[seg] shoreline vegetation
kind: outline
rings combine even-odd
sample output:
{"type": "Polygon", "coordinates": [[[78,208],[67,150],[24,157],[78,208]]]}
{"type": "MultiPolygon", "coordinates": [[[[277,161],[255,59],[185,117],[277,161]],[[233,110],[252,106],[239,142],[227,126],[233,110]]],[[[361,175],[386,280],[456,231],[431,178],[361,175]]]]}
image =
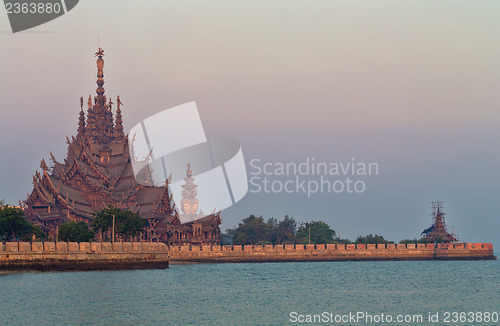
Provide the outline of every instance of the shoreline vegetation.
{"type": "Polygon", "coordinates": [[[40,228],[24,218],[24,211],[19,207],[8,206],[1,202],[0,209],[0,270],[36,270],[40,271],[69,270],[147,269],[168,268],[169,263],[219,263],[337,261],[438,260],[486,260],[495,259],[492,245],[485,243],[444,243],[439,239],[431,243],[427,238],[402,240],[397,244],[379,235],[358,236],[354,241],[342,238],[324,221],[299,222],[287,215],[280,221],[274,218],[265,219],[261,216],[251,215],[240,222],[237,227],[228,229],[221,235],[221,244],[188,244],[174,245],[161,242],[141,242],[146,222],[133,212],[109,207],[95,213],[91,226],[83,222],[70,222],[59,225],[57,238],[49,238],[40,228]]]}
{"type": "MultiPolygon", "coordinates": [[[[40,227],[25,219],[23,209],[5,204],[4,201],[0,201],[0,241],[58,241],[73,242],[110,241],[113,236],[115,241],[140,241],[146,226],[146,221],[130,210],[122,210],[111,206],[95,212],[94,219],[90,225],[84,222],[71,221],[60,225],[58,229],[57,237],[50,237],[42,231],[40,227]]],[[[297,222],[294,218],[287,215],[280,221],[271,217],[266,220],[261,216],[250,215],[239,223],[237,227],[226,229],[226,233],[221,233],[220,245],[259,245],[300,244],[384,244],[396,243],[376,234],[360,235],[354,241],[342,237],[324,221],[297,222]]],[[[398,242],[403,244],[416,243],[429,243],[428,239],[424,237],[420,239],[405,239],[398,242]]],[[[438,240],[434,242],[443,242],[438,240]]]]}
{"type": "MultiPolygon", "coordinates": [[[[261,216],[250,215],[242,220],[237,227],[227,229],[226,232],[221,234],[221,244],[226,245],[271,245],[294,244],[393,244],[396,242],[386,239],[381,235],[376,234],[360,235],[354,240],[340,237],[340,230],[338,233],[333,229],[324,221],[298,222],[292,217],[285,215],[281,221],[271,217],[266,220],[261,216]]],[[[423,237],[419,239],[404,239],[398,242],[404,244],[431,243],[427,238],[423,237]]],[[[444,242],[438,238],[437,243],[444,242]]]]}
{"type": "Polygon", "coordinates": [[[13,242],[26,241],[30,242],[37,241],[89,242],[93,240],[102,241],[111,241],[113,236],[113,241],[136,241],[140,240],[140,235],[145,231],[146,221],[137,214],[129,210],[123,210],[116,208],[110,206],[94,213],[94,218],[90,225],[82,221],[70,221],[59,225],[56,237],[50,237],[37,225],[25,218],[25,214],[22,208],[8,205],[0,201],[0,242],[15,241],[13,242]]]}

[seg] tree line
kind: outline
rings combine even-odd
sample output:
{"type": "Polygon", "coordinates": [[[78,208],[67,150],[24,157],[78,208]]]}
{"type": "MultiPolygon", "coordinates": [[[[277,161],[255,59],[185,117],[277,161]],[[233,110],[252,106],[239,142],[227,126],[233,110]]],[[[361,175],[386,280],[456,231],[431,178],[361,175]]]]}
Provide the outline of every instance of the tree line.
{"type": "MultiPolygon", "coordinates": [[[[88,223],[81,221],[71,221],[58,226],[57,240],[61,241],[78,242],[88,242],[98,237],[101,240],[110,240],[112,235],[113,220],[114,218],[114,227],[115,239],[130,240],[144,232],[146,221],[137,214],[129,210],[122,210],[111,206],[94,213],[94,218],[89,227],[88,223]]],[[[45,240],[47,236],[40,227],[29,221],[24,218],[24,212],[21,208],[7,205],[2,201],[0,201],[0,241],[22,241],[45,240]]]]}
{"type": "Polygon", "coordinates": [[[249,245],[256,245],[271,244],[275,245],[284,244],[292,244],[296,243],[301,244],[320,244],[343,243],[367,244],[378,243],[382,244],[395,242],[386,240],[383,236],[370,234],[365,236],[359,236],[354,241],[339,238],[334,230],[325,221],[315,221],[298,223],[294,218],[287,215],[280,221],[274,218],[269,218],[266,220],[261,216],[250,215],[242,220],[237,227],[233,228],[227,229],[225,234],[221,234],[221,244],[249,245]]]}
{"type": "MultiPolygon", "coordinates": [[[[249,245],[276,244],[325,244],[332,243],[377,244],[394,243],[377,234],[373,235],[359,236],[353,241],[339,238],[334,230],[325,221],[315,221],[298,223],[294,218],[287,215],[280,221],[274,218],[265,219],[261,216],[251,215],[240,222],[237,227],[228,229],[221,236],[221,244],[249,245]]],[[[94,239],[109,241],[112,236],[113,216],[115,228],[115,239],[129,241],[144,232],[146,221],[137,214],[129,210],[122,210],[111,206],[94,213],[94,218],[89,227],[88,223],[72,221],[58,225],[57,241],[88,242],[94,239]]],[[[24,211],[19,207],[9,206],[0,200],[0,241],[22,241],[45,240],[47,236],[40,227],[24,219],[24,211]]],[[[402,240],[398,243],[429,243],[426,237],[419,239],[408,239],[402,240]]],[[[442,242],[438,238],[436,242],[442,242]]]]}
{"type": "Polygon", "coordinates": [[[73,221],[59,225],[57,237],[59,241],[78,242],[88,242],[99,237],[99,240],[110,240],[113,236],[118,239],[130,241],[135,237],[141,234],[146,226],[146,220],[142,218],[137,214],[129,210],[123,210],[113,207],[109,207],[94,213],[94,218],[90,225],[91,229],[89,228],[88,224],[82,221],[77,222],[73,221]],[[113,223],[114,225],[114,236],[113,233],[113,223]]]}

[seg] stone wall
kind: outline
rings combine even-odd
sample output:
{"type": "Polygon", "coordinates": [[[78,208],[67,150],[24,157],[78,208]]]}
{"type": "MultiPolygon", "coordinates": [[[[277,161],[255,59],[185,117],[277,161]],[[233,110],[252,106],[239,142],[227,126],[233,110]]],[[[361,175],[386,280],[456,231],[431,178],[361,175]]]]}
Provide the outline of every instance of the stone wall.
{"type": "Polygon", "coordinates": [[[493,245],[488,243],[453,243],[447,244],[362,244],[356,245],[352,244],[290,245],[252,245],[217,246],[213,245],[191,246],[170,246],[170,262],[256,262],[301,261],[348,261],[371,260],[463,260],[486,259],[496,259],[493,253],[493,245]]]}
{"type": "Polygon", "coordinates": [[[231,246],[209,245],[198,245],[168,246],[163,243],[139,242],[93,243],[59,242],[8,242],[0,245],[0,269],[76,270],[145,268],[164,268],[168,266],[168,262],[180,263],[187,262],[269,262],[292,261],[350,261],[373,260],[455,260],[496,259],[491,243],[422,244],[359,244],[283,245],[237,245],[231,246]]]}
{"type": "Polygon", "coordinates": [[[7,242],[0,245],[0,269],[25,269],[48,270],[84,270],[107,269],[151,268],[168,268],[168,247],[163,243],[137,242],[126,242],[104,243],[94,242],[90,243],[64,242],[7,242]]]}

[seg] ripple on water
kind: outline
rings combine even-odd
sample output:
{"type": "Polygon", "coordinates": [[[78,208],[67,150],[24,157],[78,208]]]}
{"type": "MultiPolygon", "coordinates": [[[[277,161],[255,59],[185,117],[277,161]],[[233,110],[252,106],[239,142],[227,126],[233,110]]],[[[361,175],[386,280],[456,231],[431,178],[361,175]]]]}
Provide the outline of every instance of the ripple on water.
{"type": "Polygon", "coordinates": [[[498,261],[413,261],[409,262],[316,262],[294,263],[226,264],[196,264],[172,265],[171,269],[161,270],[44,273],[18,273],[0,275],[0,311],[4,325],[78,325],[115,324],[126,325],[149,324],[264,325],[288,324],[291,311],[306,314],[318,314],[325,311],[340,314],[361,311],[390,314],[425,314],[432,312],[457,311],[498,311],[500,304],[500,265],[498,261]]]}

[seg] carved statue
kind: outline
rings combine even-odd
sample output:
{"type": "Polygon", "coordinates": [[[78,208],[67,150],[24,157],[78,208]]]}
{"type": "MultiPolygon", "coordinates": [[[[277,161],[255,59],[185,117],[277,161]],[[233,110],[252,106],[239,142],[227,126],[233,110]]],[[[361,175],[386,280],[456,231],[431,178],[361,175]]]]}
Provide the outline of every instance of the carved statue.
{"type": "Polygon", "coordinates": [[[123,104],[120,99],[120,96],[117,96],[117,104],[118,110],[122,104],[123,106],[123,104]]]}
{"type": "Polygon", "coordinates": [[[99,51],[95,53],[95,56],[104,56],[104,51],[103,49],[99,47],[98,50],[99,51]]]}

